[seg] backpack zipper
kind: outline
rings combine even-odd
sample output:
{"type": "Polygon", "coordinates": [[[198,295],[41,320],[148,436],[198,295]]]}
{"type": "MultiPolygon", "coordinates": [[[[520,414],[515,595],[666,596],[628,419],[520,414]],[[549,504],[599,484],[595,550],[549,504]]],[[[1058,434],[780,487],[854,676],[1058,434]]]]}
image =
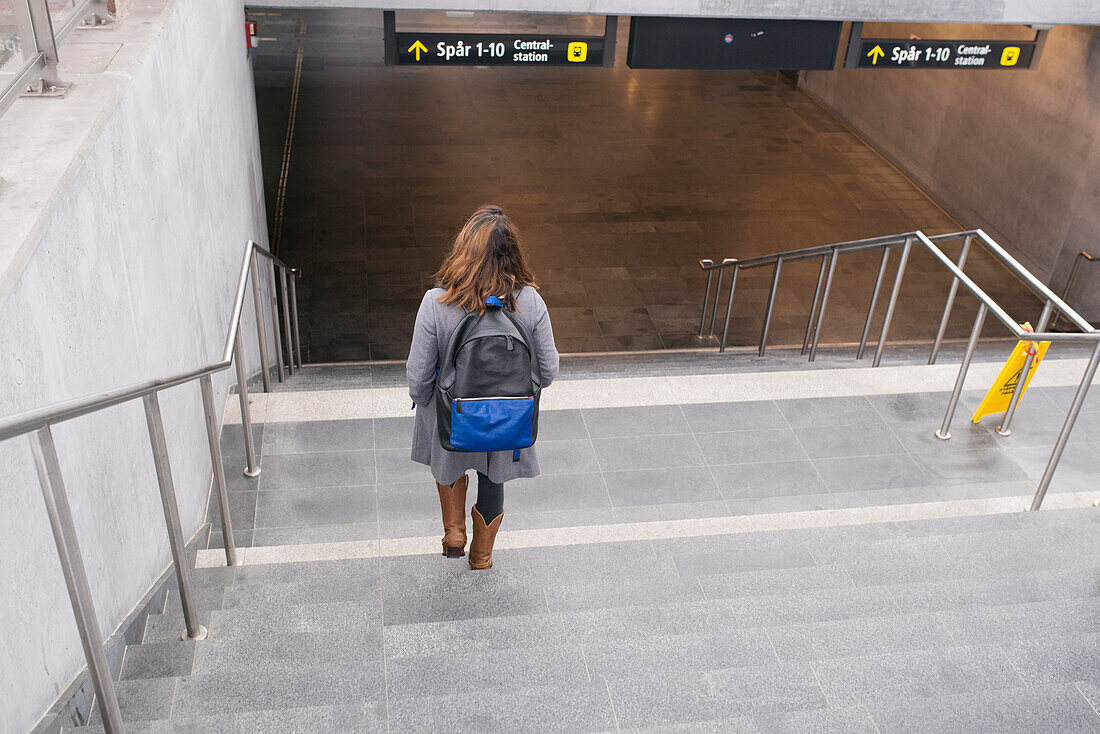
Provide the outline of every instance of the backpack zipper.
{"type": "Polygon", "coordinates": [[[471,398],[454,398],[451,400],[455,403],[456,411],[460,414],[462,411],[462,401],[474,401],[495,400],[499,401],[514,400],[533,400],[535,396],[522,396],[520,397],[493,397],[471,398]]]}

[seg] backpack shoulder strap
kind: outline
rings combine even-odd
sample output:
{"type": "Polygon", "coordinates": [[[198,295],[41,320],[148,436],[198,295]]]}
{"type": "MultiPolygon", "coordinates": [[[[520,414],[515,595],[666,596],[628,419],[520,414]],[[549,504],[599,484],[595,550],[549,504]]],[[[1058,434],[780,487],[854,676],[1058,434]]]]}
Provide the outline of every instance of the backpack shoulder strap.
{"type": "Polygon", "coordinates": [[[515,314],[503,308],[503,312],[512,323],[521,336],[531,353],[531,376],[532,382],[539,390],[541,387],[541,369],[533,337],[530,331],[515,314]]]}
{"type": "Polygon", "coordinates": [[[476,312],[468,312],[455,328],[449,339],[447,348],[442,358],[437,379],[437,386],[445,390],[449,389],[455,381],[455,356],[458,348],[471,328],[480,320],[480,314],[476,312]]]}

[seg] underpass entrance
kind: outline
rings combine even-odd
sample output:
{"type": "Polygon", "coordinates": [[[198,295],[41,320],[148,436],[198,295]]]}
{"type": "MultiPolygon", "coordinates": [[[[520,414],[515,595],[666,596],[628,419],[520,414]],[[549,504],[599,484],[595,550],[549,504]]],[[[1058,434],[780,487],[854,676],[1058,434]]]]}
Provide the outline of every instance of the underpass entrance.
{"type": "MultiPolygon", "coordinates": [[[[299,293],[303,349],[308,362],[405,359],[417,307],[455,232],[479,204],[499,203],[517,223],[550,310],[560,352],[595,352],[695,348],[706,278],[697,265],[700,258],[751,257],[781,250],[919,229],[932,234],[963,229],[885,160],[795,86],[791,75],[771,71],[631,69],[627,65],[626,21],[590,16],[487,13],[467,14],[397,12],[389,35],[383,10],[250,10],[265,40],[253,53],[271,235],[280,256],[302,267],[299,293]],[[594,62],[469,64],[423,67],[400,60],[462,34],[492,34],[513,40],[505,55],[557,50],[515,47],[514,40],[556,36],[609,40],[586,47],[594,62]],[[387,49],[384,38],[401,39],[387,49]]],[[[933,337],[950,281],[934,263],[914,256],[891,332],[897,340],[933,337]]],[[[879,261],[855,256],[839,265],[823,341],[858,340],[879,261]]],[[[801,344],[818,268],[806,263],[788,267],[771,322],[771,344],[801,344]]],[[[738,283],[738,307],[731,322],[730,345],[756,343],[770,280],[762,273],[738,283]]],[[[1021,321],[1039,308],[1029,296],[1016,295],[1011,278],[987,263],[971,262],[1000,301],[1025,305],[1021,321]]],[[[966,337],[975,309],[960,301],[948,336],[966,337]]]]}

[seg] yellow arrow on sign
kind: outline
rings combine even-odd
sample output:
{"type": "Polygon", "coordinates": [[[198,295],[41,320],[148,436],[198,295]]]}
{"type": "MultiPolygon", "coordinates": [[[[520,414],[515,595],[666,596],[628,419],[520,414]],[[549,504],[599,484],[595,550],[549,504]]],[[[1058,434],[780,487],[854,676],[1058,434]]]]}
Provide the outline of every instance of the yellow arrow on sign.
{"type": "Polygon", "coordinates": [[[421,52],[427,52],[428,50],[418,39],[413,45],[409,47],[408,52],[413,53],[415,50],[416,61],[419,61],[420,59],[421,52]]]}
{"type": "Polygon", "coordinates": [[[872,59],[872,64],[876,65],[879,58],[885,56],[885,53],[882,49],[880,45],[877,45],[866,55],[872,59]]]}

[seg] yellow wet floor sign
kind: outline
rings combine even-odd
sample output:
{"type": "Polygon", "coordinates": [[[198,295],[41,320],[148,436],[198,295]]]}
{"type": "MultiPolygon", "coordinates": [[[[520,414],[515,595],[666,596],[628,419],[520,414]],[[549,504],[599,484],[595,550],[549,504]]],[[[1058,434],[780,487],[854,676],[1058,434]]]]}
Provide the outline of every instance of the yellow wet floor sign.
{"type": "MultiPolygon", "coordinates": [[[[1024,383],[1025,392],[1038,366],[1041,362],[1050,344],[1050,341],[1040,342],[1019,341],[1008,360],[980,404],[972,419],[973,423],[978,423],[982,417],[992,414],[1005,413],[1021,376],[1027,356],[1031,354],[1035,356],[1024,383]]],[[[1031,331],[1030,324],[1023,324],[1024,328],[1031,331]]]]}

